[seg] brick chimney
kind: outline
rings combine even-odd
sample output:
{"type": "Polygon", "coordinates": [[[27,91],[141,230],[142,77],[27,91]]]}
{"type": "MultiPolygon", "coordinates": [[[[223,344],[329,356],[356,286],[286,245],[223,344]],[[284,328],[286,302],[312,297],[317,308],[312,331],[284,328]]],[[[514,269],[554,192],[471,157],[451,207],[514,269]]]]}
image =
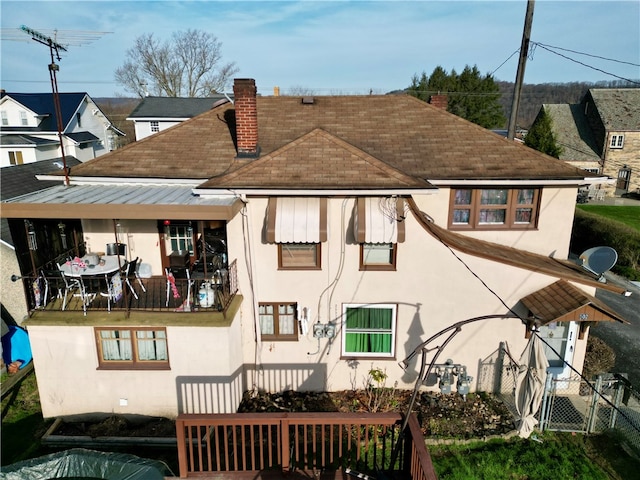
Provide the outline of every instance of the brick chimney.
{"type": "Polygon", "coordinates": [[[234,88],[233,86],[236,123],[237,153],[237,157],[256,157],[259,155],[256,95],[257,92],[254,79],[234,79],[234,88]]]}
{"type": "Polygon", "coordinates": [[[446,110],[448,105],[448,99],[447,95],[439,94],[438,95],[434,95],[430,96],[429,100],[428,104],[429,103],[433,105],[438,108],[440,108],[446,110]]]}

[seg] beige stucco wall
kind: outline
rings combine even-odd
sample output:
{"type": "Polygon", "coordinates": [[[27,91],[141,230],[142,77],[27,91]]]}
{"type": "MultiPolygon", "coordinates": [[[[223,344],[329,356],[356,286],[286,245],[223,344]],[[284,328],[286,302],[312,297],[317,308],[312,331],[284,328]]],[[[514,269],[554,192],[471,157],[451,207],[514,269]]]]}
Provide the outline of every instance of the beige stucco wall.
{"type": "MultiPolygon", "coordinates": [[[[118,220],[119,242],[127,244],[127,256],[129,260],[139,257],[142,263],[149,264],[153,275],[163,275],[162,262],[159,245],[159,238],[156,220],[118,220]]],[[[88,252],[105,252],[107,244],[115,242],[114,224],[112,220],[83,220],[82,225],[88,252]]]]}
{"type": "Polygon", "coordinates": [[[0,272],[2,272],[2,278],[0,281],[0,301],[11,315],[16,322],[20,324],[23,319],[27,317],[28,312],[23,285],[21,281],[12,282],[10,279],[13,274],[20,275],[20,271],[14,249],[4,243],[0,242],[0,272]]]}
{"type": "MultiPolygon", "coordinates": [[[[245,239],[254,271],[252,283],[240,267],[240,289],[246,299],[242,306],[244,364],[249,365],[258,358],[264,373],[255,377],[256,386],[269,390],[287,389],[336,390],[362,387],[369,368],[386,370],[388,387],[398,381],[398,388],[412,388],[419,366],[414,362],[408,372],[403,372],[398,365],[420,343],[453,323],[477,316],[507,313],[507,308],[481,283],[480,278],[511,308],[524,296],[555,281],[555,278],[457,253],[469,268],[465,267],[448,249],[420,227],[410,214],[406,220],[406,241],[399,246],[396,272],[359,272],[359,246],[343,242],[350,227],[354,199],[330,199],[328,209],[328,241],[322,244],[322,271],[277,271],[277,245],[262,243],[261,237],[267,200],[251,198],[248,205],[249,236],[245,239]],[[360,358],[353,362],[341,357],[342,336],[341,319],[343,305],[348,303],[393,303],[398,305],[396,349],[395,358],[383,360],[360,358]],[[255,302],[294,302],[311,310],[309,333],[295,342],[255,342],[252,297],[255,302]],[[311,323],[333,321],[338,327],[337,337],[332,341],[312,338],[311,323]]],[[[524,327],[519,319],[493,319],[467,325],[446,348],[440,359],[442,364],[448,358],[468,367],[468,373],[477,379],[479,362],[495,353],[501,342],[507,342],[512,352],[519,356],[526,343],[524,327]]],[[[513,240],[517,245],[546,243],[545,250],[567,253],[568,234],[550,231],[559,225],[568,230],[564,222],[570,222],[571,215],[566,208],[558,208],[557,219],[541,220],[546,232],[517,232],[513,240]],[[531,233],[538,238],[530,240],[525,237],[531,233]]],[[[554,217],[552,210],[571,194],[568,189],[557,189],[543,195],[542,212],[554,217]]],[[[423,211],[438,212],[444,201],[438,195],[417,199],[423,211]]],[[[229,223],[228,232],[229,238],[242,238],[242,216],[229,223]]],[[[237,242],[230,242],[230,258],[242,258],[244,246],[237,242]]],[[[576,345],[575,362],[582,362],[586,339],[576,345]]]]}
{"type": "Polygon", "coordinates": [[[32,346],[43,414],[44,418],[96,414],[142,414],[172,418],[179,413],[231,413],[237,410],[243,389],[243,379],[241,373],[241,358],[237,353],[240,347],[240,324],[236,322],[227,328],[176,326],[166,326],[170,370],[153,371],[147,370],[99,370],[93,326],[71,326],[64,328],[40,325],[34,322],[28,326],[32,346]]]}

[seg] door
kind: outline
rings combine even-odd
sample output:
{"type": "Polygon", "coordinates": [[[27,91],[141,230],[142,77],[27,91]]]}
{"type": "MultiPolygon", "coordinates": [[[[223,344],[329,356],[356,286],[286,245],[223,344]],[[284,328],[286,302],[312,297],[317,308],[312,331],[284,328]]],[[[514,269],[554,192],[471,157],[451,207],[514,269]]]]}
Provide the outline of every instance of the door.
{"type": "Polygon", "coordinates": [[[539,335],[544,341],[544,349],[549,365],[548,373],[553,374],[555,378],[569,378],[571,375],[571,370],[567,363],[572,365],[578,326],[577,322],[553,322],[539,328],[539,335]]]}

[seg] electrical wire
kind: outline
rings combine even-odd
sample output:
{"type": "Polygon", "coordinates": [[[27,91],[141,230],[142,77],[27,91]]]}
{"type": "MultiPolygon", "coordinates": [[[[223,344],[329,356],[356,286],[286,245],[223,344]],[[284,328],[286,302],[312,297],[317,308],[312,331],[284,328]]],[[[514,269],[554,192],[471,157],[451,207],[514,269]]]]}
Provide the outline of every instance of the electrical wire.
{"type": "Polygon", "coordinates": [[[627,64],[632,66],[636,66],[640,67],[640,64],[614,59],[576,51],[560,47],[550,45],[537,42],[531,42],[540,46],[569,52],[582,55],[618,63],[627,64]]]}

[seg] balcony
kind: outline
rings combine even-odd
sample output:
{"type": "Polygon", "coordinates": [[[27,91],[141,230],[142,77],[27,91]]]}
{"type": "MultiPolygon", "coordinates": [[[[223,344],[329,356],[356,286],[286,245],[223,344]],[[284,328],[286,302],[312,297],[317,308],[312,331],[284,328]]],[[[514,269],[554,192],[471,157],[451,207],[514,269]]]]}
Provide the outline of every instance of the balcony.
{"type": "Polygon", "coordinates": [[[79,278],[66,277],[66,286],[57,275],[51,275],[52,270],[42,269],[37,277],[32,275],[14,278],[23,283],[31,317],[37,316],[39,320],[56,317],[69,318],[70,311],[81,316],[97,318],[106,315],[128,317],[132,314],[162,315],[169,313],[179,313],[193,317],[208,314],[210,318],[227,318],[231,312],[236,310],[240,299],[236,298],[238,288],[237,277],[237,261],[233,260],[227,268],[210,276],[204,289],[204,276],[195,272],[191,278],[172,278],[169,283],[166,276],[152,276],[148,278],[137,278],[131,274],[128,279],[121,271],[119,294],[114,294],[113,284],[103,276],[91,275],[91,270],[85,270],[79,278]]]}
{"type": "Polygon", "coordinates": [[[437,480],[436,476],[416,415],[410,414],[402,436],[402,415],[395,413],[316,413],[248,414],[207,415],[182,414],[177,417],[176,424],[180,478],[229,479],[279,478],[298,476],[302,478],[329,479],[342,478],[412,480],[437,480]]]}

